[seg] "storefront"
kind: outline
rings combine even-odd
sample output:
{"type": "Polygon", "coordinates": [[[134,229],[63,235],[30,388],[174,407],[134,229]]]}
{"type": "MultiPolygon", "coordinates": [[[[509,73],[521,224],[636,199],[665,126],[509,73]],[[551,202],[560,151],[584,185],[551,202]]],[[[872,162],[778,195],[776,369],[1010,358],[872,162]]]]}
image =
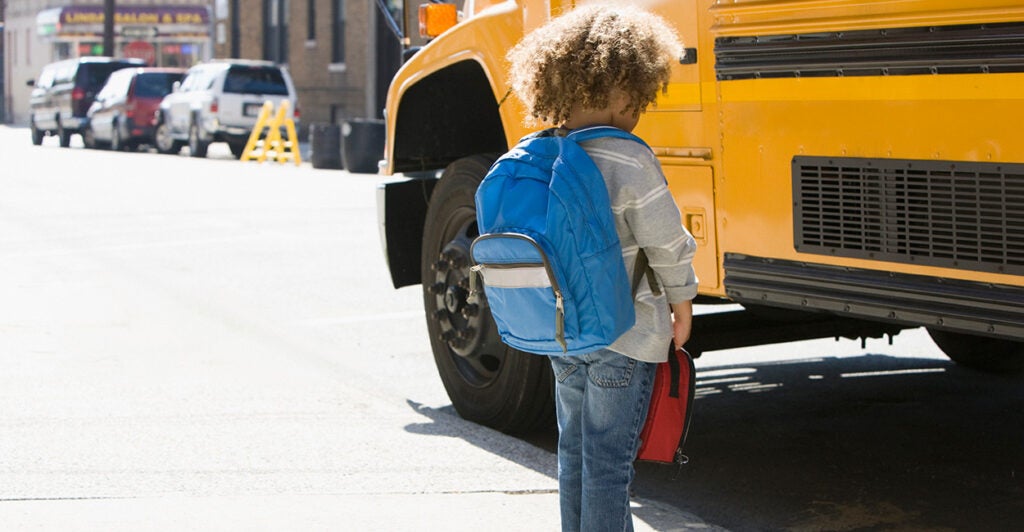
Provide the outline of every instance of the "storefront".
{"type": "Polygon", "coordinates": [[[104,14],[102,5],[75,5],[40,11],[36,18],[37,35],[53,45],[53,60],[94,55],[111,55],[121,57],[137,57],[154,66],[178,66],[187,67],[212,56],[211,23],[209,8],[204,6],[116,6],[114,26],[116,52],[107,54],[103,49],[104,14]]]}

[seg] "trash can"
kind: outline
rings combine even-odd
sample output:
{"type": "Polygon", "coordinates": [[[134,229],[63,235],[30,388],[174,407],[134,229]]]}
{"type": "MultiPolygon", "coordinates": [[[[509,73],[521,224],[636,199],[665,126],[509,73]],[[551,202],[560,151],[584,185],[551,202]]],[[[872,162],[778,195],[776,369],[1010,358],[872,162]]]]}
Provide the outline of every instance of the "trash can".
{"type": "Polygon", "coordinates": [[[378,119],[352,119],[345,122],[343,129],[343,163],[350,172],[357,173],[377,173],[379,160],[383,159],[385,132],[384,120],[378,119]]]}
{"type": "Polygon", "coordinates": [[[343,165],[341,149],[341,128],[338,124],[322,123],[315,123],[310,126],[311,162],[313,167],[320,169],[343,169],[343,165]]]}

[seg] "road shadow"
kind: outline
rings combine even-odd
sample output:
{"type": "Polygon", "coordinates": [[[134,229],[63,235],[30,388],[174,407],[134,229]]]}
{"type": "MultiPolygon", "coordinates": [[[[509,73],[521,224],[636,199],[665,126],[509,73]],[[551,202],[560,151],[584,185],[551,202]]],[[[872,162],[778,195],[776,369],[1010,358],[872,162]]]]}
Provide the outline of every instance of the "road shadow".
{"type": "Polygon", "coordinates": [[[407,425],[404,430],[414,434],[449,437],[462,439],[478,448],[511,461],[521,466],[552,478],[557,478],[557,462],[550,452],[517,438],[512,438],[502,433],[460,418],[451,405],[440,408],[432,408],[408,399],[407,404],[418,414],[428,419],[429,421],[407,425]]]}
{"type": "MultiPolygon", "coordinates": [[[[557,486],[557,460],[554,453],[557,442],[557,430],[545,431],[523,438],[515,438],[459,418],[453,407],[431,408],[407,399],[407,404],[417,413],[427,418],[428,422],[407,425],[406,430],[415,434],[460,438],[479,448],[550,478],[553,486],[557,486]]],[[[700,517],[680,510],[678,506],[659,500],[641,497],[633,499],[633,515],[649,527],[659,531],[676,530],[716,530],[703,522],[700,517]]],[[[553,487],[550,492],[554,497],[558,490],[553,487]]],[[[553,522],[557,522],[558,516],[552,516],[553,522]]]]}
{"type": "Polygon", "coordinates": [[[1024,517],[1024,380],[972,371],[941,360],[867,355],[855,357],[810,359],[791,362],[714,367],[698,370],[697,398],[686,450],[692,461],[681,469],[642,463],[638,465],[637,495],[669,503],[715,524],[736,530],[1019,530],[1024,517]]]}
{"type": "MultiPolygon", "coordinates": [[[[639,463],[635,491],[639,498],[655,504],[635,511],[640,520],[668,505],[698,517],[710,525],[735,530],[1019,530],[1024,513],[1024,378],[995,375],[962,368],[944,360],[870,354],[852,357],[821,357],[794,361],[709,367],[699,369],[694,416],[686,447],[691,462],[683,467],[639,463]]],[[[476,446],[554,478],[557,434],[552,430],[512,440],[459,419],[453,408],[430,409],[409,401],[410,407],[433,421],[408,427],[411,432],[464,438],[476,446]]],[[[671,524],[657,518],[664,530],[689,528],[690,523],[671,524]]]]}

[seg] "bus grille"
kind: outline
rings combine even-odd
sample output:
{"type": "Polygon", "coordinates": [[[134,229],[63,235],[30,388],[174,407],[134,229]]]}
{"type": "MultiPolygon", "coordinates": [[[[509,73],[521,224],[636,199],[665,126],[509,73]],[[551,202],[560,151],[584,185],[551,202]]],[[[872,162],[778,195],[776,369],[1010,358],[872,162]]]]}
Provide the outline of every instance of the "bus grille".
{"type": "Polygon", "coordinates": [[[792,164],[794,204],[794,233],[796,250],[800,252],[1009,274],[1024,274],[1024,164],[1011,164],[854,158],[794,157],[792,164]]]}

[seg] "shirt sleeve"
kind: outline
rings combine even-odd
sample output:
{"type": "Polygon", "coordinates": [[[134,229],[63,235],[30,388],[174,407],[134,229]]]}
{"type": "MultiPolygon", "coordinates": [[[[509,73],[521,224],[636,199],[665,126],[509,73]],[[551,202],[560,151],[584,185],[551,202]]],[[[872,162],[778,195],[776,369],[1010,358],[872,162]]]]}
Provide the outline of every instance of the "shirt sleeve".
{"type": "Polygon", "coordinates": [[[697,246],[695,240],[682,224],[680,212],[669,190],[659,162],[649,150],[640,146],[635,158],[641,165],[629,176],[623,190],[626,201],[618,206],[639,247],[643,249],[670,303],[678,303],[692,299],[697,296],[698,280],[692,264],[697,246]]]}

